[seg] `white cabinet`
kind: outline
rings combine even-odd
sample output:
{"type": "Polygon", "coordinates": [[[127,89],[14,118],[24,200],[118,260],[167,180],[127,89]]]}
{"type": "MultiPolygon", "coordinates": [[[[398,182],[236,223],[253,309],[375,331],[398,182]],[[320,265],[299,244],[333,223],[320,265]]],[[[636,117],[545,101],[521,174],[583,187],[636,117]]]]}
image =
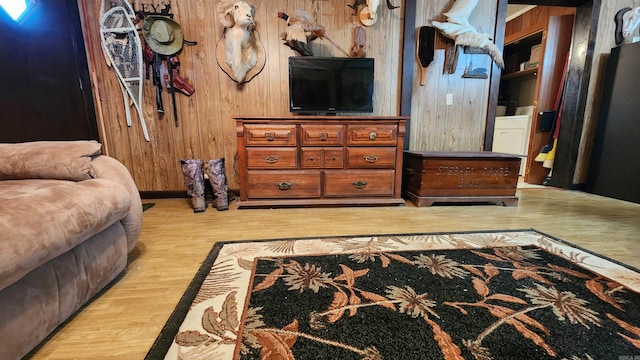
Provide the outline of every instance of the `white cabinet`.
{"type": "MultiPolygon", "coordinates": [[[[506,116],[496,117],[495,124],[492,151],[496,152],[520,155],[526,158],[528,149],[531,124],[531,115],[517,115],[515,116],[506,116]]],[[[526,167],[526,161],[522,160],[520,170],[520,175],[523,175],[526,167]]]]}

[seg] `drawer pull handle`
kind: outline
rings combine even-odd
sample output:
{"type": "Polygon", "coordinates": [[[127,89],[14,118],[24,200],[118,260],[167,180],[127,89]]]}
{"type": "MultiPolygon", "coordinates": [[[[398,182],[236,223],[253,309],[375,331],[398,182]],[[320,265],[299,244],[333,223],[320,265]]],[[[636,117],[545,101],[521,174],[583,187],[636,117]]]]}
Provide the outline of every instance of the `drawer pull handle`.
{"type": "Polygon", "coordinates": [[[369,133],[369,139],[372,140],[376,140],[377,136],[377,133],[373,131],[369,133]]]}
{"type": "Polygon", "coordinates": [[[292,187],[292,183],[282,182],[278,183],[275,185],[281,190],[288,190],[292,187]]]}
{"type": "Polygon", "coordinates": [[[269,141],[274,141],[275,139],[275,133],[273,132],[266,132],[265,135],[266,140],[269,141]]]}
{"type": "Polygon", "coordinates": [[[374,155],[366,155],[363,157],[366,162],[371,163],[376,163],[379,159],[381,157],[374,155]]]}
{"type": "Polygon", "coordinates": [[[359,189],[363,189],[369,183],[362,181],[354,181],[356,182],[352,182],[352,184],[355,188],[359,189]]]}
{"type": "Polygon", "coordinates": [[[324,132],[320,133],[319,134],[319,140],[322,141],[327,141],[328,137],[328,134],[324,132]]]}
{"type": "Polygon", "coordinates": [[[264,158],[264,159],[266,163],[270,164],[274,164],[278,162],[280,158],[276,155],[269,155],[264,158]]]}

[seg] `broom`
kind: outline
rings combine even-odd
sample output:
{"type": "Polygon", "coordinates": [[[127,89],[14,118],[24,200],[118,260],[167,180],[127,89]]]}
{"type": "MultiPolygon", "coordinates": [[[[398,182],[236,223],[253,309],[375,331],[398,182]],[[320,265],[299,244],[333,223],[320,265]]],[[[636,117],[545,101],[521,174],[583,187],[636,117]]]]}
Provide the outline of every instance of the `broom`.
{"type": "MultiPolygon", "coordinates": [[[[547,154],[543,162],[543,167],[550,169],[552,169],[554,161],[557,148],[558,138],[559,132],[559,128],[561,121],[562,112],[560,111],[557,115],[556,121],[553,127],[552,146],[551,150],[547,154]]],[[[561,107],[564,99],[563,98],[560,103],[561,107]]],[[[563,91],[564,93],[564,88],[563,91]]]]}
{"type": "Polygon", "coordinates": [[[556,99],[555,106],[555,112],[550,133],[551,133],[548,143],[543,146],[539,153],[534,160],[538,162],[544,162],[547,158],[547,154],[553,149],[554,145],[554,141],[556,137],[556,128],[559,124],[559,122],[561,115],[561,107],[565,85],[565,81],[567,70],[568,63],[569,59],[569,53],[567,53],[564,67],[561,80],[556,99]]]}
{"type": "Polygon", "coordinates": [[[554,118],[552,121],[549,140],[547,144],[544,145],[540,151],[540,153],[536,156],[535,161],[539,162],[543,162],[547,159],[550,152],[554,149],[555,141],[557,137],[557,128],[559,124],[561,117],[562,94],[564,93],[564,87],[563,85],[558,95],[559,99],[556,104],[556,109],[554,112],[554,118]]]}

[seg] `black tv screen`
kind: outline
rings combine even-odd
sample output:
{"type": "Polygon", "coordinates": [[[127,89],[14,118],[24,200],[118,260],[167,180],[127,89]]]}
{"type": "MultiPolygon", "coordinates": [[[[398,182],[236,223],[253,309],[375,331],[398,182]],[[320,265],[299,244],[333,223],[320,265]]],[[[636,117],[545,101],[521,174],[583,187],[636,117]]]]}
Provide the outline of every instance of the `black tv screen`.
{"type": "Polygon", "coordinates": [[[303,56],[289,57],[289,77],[290,111],[294,113],[367,113],[373,112],[374,69],[374,58],[307,57],[303,56]]]}

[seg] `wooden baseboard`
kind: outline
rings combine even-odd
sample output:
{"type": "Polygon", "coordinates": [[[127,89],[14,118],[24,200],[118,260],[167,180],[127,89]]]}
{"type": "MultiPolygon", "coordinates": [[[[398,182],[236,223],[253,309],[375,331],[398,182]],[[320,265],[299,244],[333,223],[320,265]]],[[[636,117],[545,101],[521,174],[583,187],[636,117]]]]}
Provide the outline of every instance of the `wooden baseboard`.
{"type": "Polygon", "coordinates": [[[186,191],[139,191],[141,199],[147,199],[168,198],[187,198],[188,196],[186,191]]]}
{"type": "MultiPolygon", "coordinates": [[[[150,199],[171,198],[187,198],[189,197],[186,191],[176,190],[171,191],[139,191],[140,197],[143,199],[150,199]]],[[[229,189],[234,195],[239,196],[239,189],[229,189]]],[[[209,189],[206,190],[207,194],[210,193],[209,189]]]]}

